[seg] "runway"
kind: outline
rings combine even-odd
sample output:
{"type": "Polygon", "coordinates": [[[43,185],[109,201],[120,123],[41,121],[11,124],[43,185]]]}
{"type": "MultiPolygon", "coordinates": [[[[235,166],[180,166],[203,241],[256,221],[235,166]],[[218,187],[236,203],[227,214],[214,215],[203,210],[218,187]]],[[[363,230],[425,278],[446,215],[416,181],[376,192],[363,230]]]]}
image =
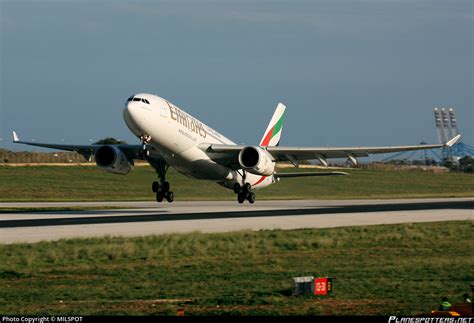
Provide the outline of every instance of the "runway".
{"type": "Polygon", "coordinates": [[[77,238],[109,236],[139,236],[157,234],[195,232],[225,232],[245,230],[296,229],[305,228],[322,228],[386,224],[465,220],[474,220],[474,198],[457,198],[453,199],[374,200],[347,200],[257,201],[254,205],[246,204],[240,205],[233,201],[209,202],[179,202],[158,204],[154,202],[95,202],[51,203],[0,203],[0,243],[6,244],[24,242],[50,241],[66,238],[77,238]],[[39,207],[91,207],[99,210],[75,211],[17,212],[2,212],[2,208],[15,208],[39,207]],[[112,207],[124,209],[100,210],[100,207],[112,207]]]}

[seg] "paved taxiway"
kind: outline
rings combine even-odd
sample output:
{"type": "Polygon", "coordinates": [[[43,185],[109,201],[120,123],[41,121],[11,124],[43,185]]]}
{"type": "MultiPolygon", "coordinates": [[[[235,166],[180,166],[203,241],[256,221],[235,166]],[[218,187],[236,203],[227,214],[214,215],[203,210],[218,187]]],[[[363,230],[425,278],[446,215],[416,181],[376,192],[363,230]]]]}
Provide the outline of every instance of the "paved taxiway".
{"type": "Polygon", "coordinates": [[[258,201],[253,205],[246,204],[240,205],[233,201],[209,202],[181,202],[157,204],[153,202],[98,202],[32,203],[0,203],[0,243],[34,242],[46,240],[55,240],[63,238],[113,236],[134,236],[171,233],[180,233],[197,231],[204,232],[225,232],[243,230],[321,228],[362,225],[467,220],[474,220],[474,198],[457,198],[453,199],[374,200],[351,200],[339,201],[335,200],[271,201],[258,201]],[[124,209],[102,210],[27,212],[2,213],[2,208],[53,207],[87,207],[98,208],[103,207],[119,207],[124,209]]]}

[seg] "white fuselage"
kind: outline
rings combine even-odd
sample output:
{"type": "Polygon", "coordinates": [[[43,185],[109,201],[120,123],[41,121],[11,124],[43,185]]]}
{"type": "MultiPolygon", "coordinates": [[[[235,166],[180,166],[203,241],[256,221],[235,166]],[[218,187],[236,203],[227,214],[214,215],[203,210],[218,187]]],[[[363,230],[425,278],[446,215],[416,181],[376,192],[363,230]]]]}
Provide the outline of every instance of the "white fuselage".
{"type": "Polygon", "coordinates": [[[168,164],[172,166],[178,171],[190,177],[214,181],[227,188],[232,188],[235,183],[243,184],[250,183],[253,189],[263,188],[275,182],[274,176],[259,176],[247,172],[244,180],[242,171],[235,171],[212,160],[199,146],[203,144],[218,144],[235,145],[232,141],[198,120],[163,98],[151,94],[141,93],[134,96],[136,98],[142,98],[147,101],[127,101],[124,111],[124,120],[131,131],[138,137],[147,137],[149,140],[148,144],[152,147],[150,151],[150,159],[154,155],[158,155],[165,159],[168,164]]]}

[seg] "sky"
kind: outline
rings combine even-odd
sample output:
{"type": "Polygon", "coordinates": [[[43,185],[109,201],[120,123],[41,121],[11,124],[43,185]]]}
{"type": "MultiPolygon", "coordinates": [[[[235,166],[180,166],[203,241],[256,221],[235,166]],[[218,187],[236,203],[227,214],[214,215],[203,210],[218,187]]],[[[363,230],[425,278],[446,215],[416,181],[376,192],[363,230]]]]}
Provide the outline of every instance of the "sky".
{"type": "Polygon", "coordinates": [[[158,94],[238,143],[258,144],[278,102],[282,102],[288,107],[280,145],[303,146],[368,146],[417,144],[423,141],[434,143],[438,142],[433,113],[433,107],[454,107],[464,142],[473,145],[473,31],[474,13],[472,1],[361,0],[297,1],[207,1],[183,0],[161,1],[47,1],[0,0],[0,139],[0,148],[20,150],[41,150],[11,144],[11,131],[16,130],[22,140],[82,144],[110,136],[132,143],[138,142],[125,125],[122,115],[125,100],[134,93],[143,92],[158,94]]]}

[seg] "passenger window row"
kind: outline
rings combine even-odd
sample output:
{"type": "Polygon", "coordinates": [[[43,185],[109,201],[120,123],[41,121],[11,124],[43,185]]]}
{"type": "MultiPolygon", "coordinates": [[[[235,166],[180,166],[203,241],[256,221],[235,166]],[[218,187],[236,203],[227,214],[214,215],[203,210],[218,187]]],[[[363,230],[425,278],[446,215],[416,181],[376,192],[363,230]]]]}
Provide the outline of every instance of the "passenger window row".
{"type": "Polygon", "coordinates": [[[134,101],[140,101],[147,104],[151,104],[150,103],[147,99],[135,97],[135,99],[132,95],[132,97],[128,98],[127,102],[134,101]]]}

